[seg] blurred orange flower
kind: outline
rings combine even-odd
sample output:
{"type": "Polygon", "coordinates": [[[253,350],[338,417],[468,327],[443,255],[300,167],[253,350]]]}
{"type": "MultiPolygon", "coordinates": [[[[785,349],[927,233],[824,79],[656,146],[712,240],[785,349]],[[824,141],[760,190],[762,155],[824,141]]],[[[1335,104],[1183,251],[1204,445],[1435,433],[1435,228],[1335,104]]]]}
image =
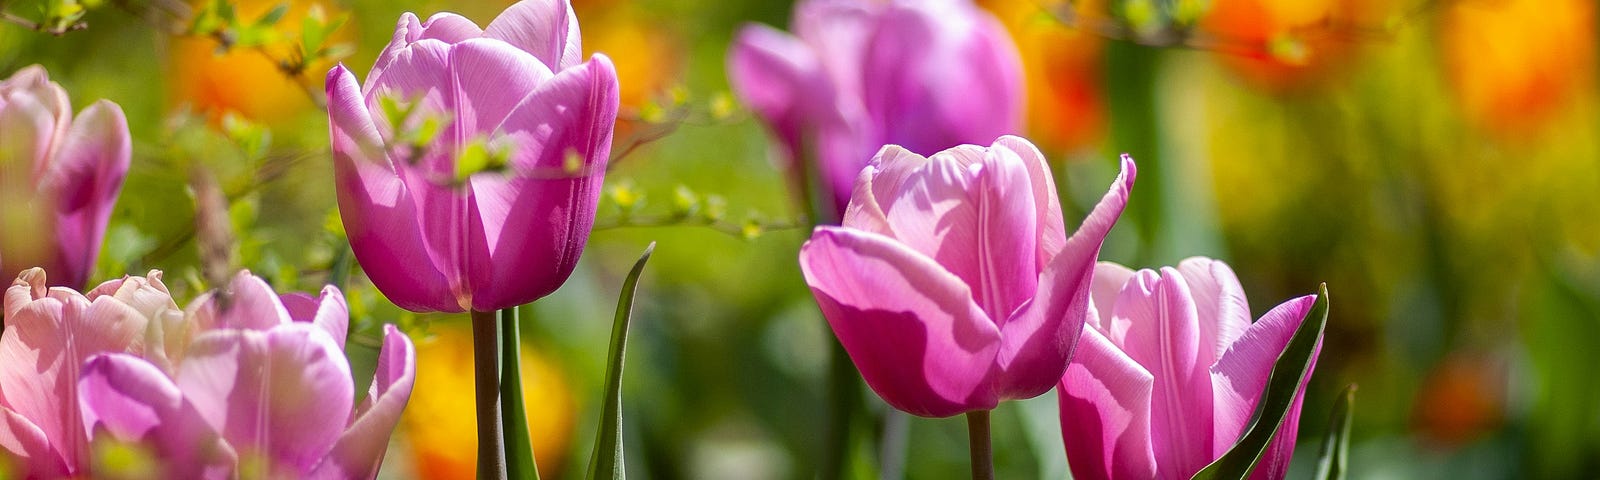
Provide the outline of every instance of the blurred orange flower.
{"type": "Polygon", "coordinates": [[[1198,24],[1199,30],[1215,40],[1217,49],[1228,53],[1219,56],[1222,62],[1250,82],[1275,91],[1285,91],[1310,85],[1327,78],[1344,64],[1359,42],[1379,34],[1386,25],[1379,9],[1374,7],[1371,0],[1215,0],[1198,24]]]}
{"type": "MultiPolygon", "coordinates": [[[[279,4],[288,4],[289,10],[273,27],[285,40],[262,47],[266,52],[253,48],[235,48],[222,51],[215,39],[187,35],[173,36],[168,64],[169,97],[174,108],[189,107],[215,121],[225,113],[232,112],[254,121],[272,124],[288,120],[315,107],[303,86],[286,76],[272,59],[289,59],[298,42],[291,40],[298,35],[302,21],[314,8],[325,9],[331,6],[308,0],[238,0],[233,2],[237,17],[247,21],[258,19],[279,4]]],[[[321,73],[332,66],[325,62],[308,66],[305,72],[312,72],[308,84],[313,92],[321,92],[321,73]]],[[[332,34],[332,41],[347,41],[352,37],[348,24],[332,34]]],[[[197,0],[191,3],[198,11],[207,1],[197,0]]]]}
{"type": "Polygon", "coordinates": [[[1451,86],[1468,119],[1482,128],[1509,136],[1524,135],[1544,123],[1581,91],[1592,87],[1595,36],[1593,0],[1474,0],[1454,2],[1441,17],[1440,49],[1451,86]]]}
{"type": "MultiPolygon", "coordinates": [[[[476,433],[472,338],[464,322],[436,322],[432,326],[434,336],[417,342],[417,379],[410,402],[401,419],[401,425],[413,455],[418,479],[475,479],[477,437],[476,433]]],[[[568,383],[557,366],[534,349],[526,345],[521,350],[521,378],[531,440],[539,470],[547,476],[559,472],[567,455],[574,423],[575,405],[568,383]]]]}
{"type": "MultiPolygon", "coordinates": [[[[1083,147],[1097,139],[1103,132],[1106,117],[1101,80],[1102,39],[1090,33],[1066,27],[1049,17],[1048,8],[1067,8],[1067,2],[1060,0],[979,0],[980,5],[994,13],[1012,34],[1022,57],[1028,102],[1028,135],[1046,149],[1059,150],[1083,147]]],[[[1102,0],[1080,0],[1071,6],[1080,17],[1100,14],[1104,9],[1102,0]]]]}

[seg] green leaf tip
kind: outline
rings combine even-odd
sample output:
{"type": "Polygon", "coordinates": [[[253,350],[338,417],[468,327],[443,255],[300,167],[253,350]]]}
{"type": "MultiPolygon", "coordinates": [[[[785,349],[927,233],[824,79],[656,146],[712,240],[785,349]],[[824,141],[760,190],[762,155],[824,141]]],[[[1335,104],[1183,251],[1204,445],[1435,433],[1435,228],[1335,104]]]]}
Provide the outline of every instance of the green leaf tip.
{"type": "Polygon", "coordinates": [[[1352,425],[1355,392],[1358,388],[1356,384],[1351,384],[1341,392],[1332,410],[1330,421],[1319,456],[1317,473],[1311,478],[1321,480],[1344,480],[1348,472],[1348,458],[1349,438],[1352,425]]]}
{"type": "Polygon", "coordinates": [[[1329,298],[1326,282],[1319,286],[1316,300],[1273,365],[1270,375],[1250,420],[1236,443],[1220,457],[1193,476],[1192,480],[1246,479],[1250,475],[1266,452],[1273,438],[1286,420],[1301,382],[1309,372],[1326,326],[1329,309],[1329,298]]]}
{"type": "Polygon", "coordinates": [[[637,285],[643,270],[655,247],[655,242],[651,242],[645,249],[626,277],[619,295],[608,356],[604,398],[596,441],[586,479],[609,478],[615,480],[625,479],[625,474],[622,439],[621,382],[625,357],[626,342],[637,285]]]}

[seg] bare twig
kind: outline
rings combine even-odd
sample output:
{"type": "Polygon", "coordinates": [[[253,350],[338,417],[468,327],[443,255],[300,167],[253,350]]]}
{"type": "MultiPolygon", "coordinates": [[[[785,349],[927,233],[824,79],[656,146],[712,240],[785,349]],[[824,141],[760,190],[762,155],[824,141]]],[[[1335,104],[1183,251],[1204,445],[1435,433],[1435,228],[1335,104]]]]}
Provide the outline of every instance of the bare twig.
{"type": "Polygon", "coordinates": [[[633,227],[651,228],[656,227],[705,227],[740,239],[750,239],[768,232],[801,229],[811,224],[804,218],[785,221],[769,222],[750,221],[743,223],[736,223],[702,217],[678,215],[625,215],[620,217],[597,220],[593,227],[594,231],[633,227]]]}

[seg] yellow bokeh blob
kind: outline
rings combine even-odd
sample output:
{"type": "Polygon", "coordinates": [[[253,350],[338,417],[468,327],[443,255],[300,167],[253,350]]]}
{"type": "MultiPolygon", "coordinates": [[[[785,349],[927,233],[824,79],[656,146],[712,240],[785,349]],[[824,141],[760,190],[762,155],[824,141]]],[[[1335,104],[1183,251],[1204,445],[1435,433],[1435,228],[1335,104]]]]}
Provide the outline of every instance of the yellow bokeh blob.
{"type": "Polygon", "coordinates": [[[1592,0],[1475,0],[1454,2],[1441,17],[1440,46],[1449,81],[1468,119],[1481,127],[1509,136],[1521,136],[1543,124],[1582,91],[1591,88],[1595,38],[1592,0]]]}
{"type": "MultiPolygon", "coordinates": [[[[1052,19],[1046,9],[1067,8],[1065,1],[1011,0],[981,0],[980,4],[995,14],[1008,29],[1016,43],[1023,63],[1028,107],[1027,119],[1030,138],[1045,148],[1058,150],[1084,147],[1100,137],[1103,131],[1106,116],[1101,79],[1102,39],[1088,32],[1071,28],[1052,19]]],[[[1071,8],[1081,17],[1104,11],[1100,1],[1077,1],[1071,8]]]]}

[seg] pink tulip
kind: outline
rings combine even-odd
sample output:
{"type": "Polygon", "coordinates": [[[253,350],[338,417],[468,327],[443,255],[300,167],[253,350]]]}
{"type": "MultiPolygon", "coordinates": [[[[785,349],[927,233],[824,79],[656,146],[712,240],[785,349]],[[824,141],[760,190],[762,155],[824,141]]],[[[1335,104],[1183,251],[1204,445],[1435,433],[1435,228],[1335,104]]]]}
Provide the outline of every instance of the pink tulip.
{"type": "MultiPolygon", "coordinates": [[[[1193,257],[1173,267],[1135,272],[1116,264],[1100,263],[1095,270],[1092,304],[1094,308],[1073,361],[1060,382],[1061,423],[1069,463],[1075,478],[1137,479],[1188,478],[1227,451],[1241,435],[1254,410],[1274,363],[1316,300],[1314,295],[1290,299],[1251,323],[1248,303],[1233,271],[1220,261],[1193,257]]],[[[1251,478],[1282,479],[1293,450],[1307,372],[1288,415],[1251,478]]]]}
{"type": "Polygon", "coordinates": [[[82,413],[78,405],[79,375],[85,360],[99,353],[143,354],[150,346],[147,327],[163,312],[176,312],[176,308],[160,279],[160,272],[152,271],[148,277],[127,277],[102,284],[86,296],[68,288],[47,287],[45,271],[35,268],[24,271],[4,293],[5,329],[0,338],[0,432],[0,461],[0,469],[14,468],[28,478],[52,478],[84,474],[90,465],[89,444],[82,425],[82,413]]]}
{"type": "Polygon", "coordinates": [[[415,350],[408,338],[391,325],[387,325],[374,379],[363,401],[357,406],[350,367],[343,350],[348,318],[346,301],[335,287],[326,287],[317,299],[303,294],[276,295],[264,281],[245,272],[235,277],[227,292],[204,295],[188,308],[186,322],[194,326],[192,337],[167,369],[133,354],[113,353],[91,356],[76,384],[82,415],[79,433],[87,432],[94,444],[134,444],[158,459],[162,478],[374,478],[415,378],[415,350]]]}
{"type": "Polygon", "coordinates": [[[551,293],[568,278],[582,252],[593,221],[610,148],[619,99],[618,82],[611,60],[598,53],[582,64],[578,23],[566,0],[529,0],[512,5],[483,30],[462,16],[442,12],[421,23],[410,12],[403,15],[392,38],[362,85],[342,65],[332,69],[326,79],[339,206],[355,255],[376,286],[397,305],[415,311],[488,311],[524,304],[551,293]],[[505,166],[463,175],[458,160],[471,150],[506,153],[505,166]],[[382,107],[384,101],[415,101],[416,112],[401,129],[391,124],[382,107]],[[428,118],[443,119],[442,131],[424,145],[407,144],[400,133],[420,131],[428,118]]]}
{"type": "Polygon", "coordinates": [[[131,147],[125,116],[118,105],[102,99],[73,117],[66,91],[49,79],[43,67],[29,66],[0,83],[0,226],[0,275],[14,274],[28,267],[42,267],[53,274],[53,285],[82,288],[87,282],[99,252],[111,211],[129,168],[131,147]]]}
{"type": "Polygon", "coordinates": [[[892,143],[924,155],[960,145],[983,143],[1004,134],[1019,133],[1024,105],[1020,57],[1008,33],[994,17],[964,0],[801,0],[794,9],[792,35],[763,25],[745,26],[728,53],[728,74],[735,93],[767,123],[785,147],[790,177],[799,183],[807,174],[806,167],[795,160],[814,161],[821,188],[839,215],[844,212],[857,174],[877,147],[892,143]]]}
{"type": "Polygon", "coordinates": [[[841,227],[819,227],[800,250],[802,271],[827,321],[870,387],[892,406],[919,416],[940,417],[993,408],[1002,400],[1034,397],[1052,389],[1067,365],[1088,311],[1091,274],[1103,239],[1124,208],[1136,174],[1133,160],[1123,156],[1123,171],[1076,232],[1067,237],[1053,180],[1043,155],[1025,139],[1003,136],[988,148],[964,145],[925,158],[894,145],[884,147],[859,176],[841,227]]]}

